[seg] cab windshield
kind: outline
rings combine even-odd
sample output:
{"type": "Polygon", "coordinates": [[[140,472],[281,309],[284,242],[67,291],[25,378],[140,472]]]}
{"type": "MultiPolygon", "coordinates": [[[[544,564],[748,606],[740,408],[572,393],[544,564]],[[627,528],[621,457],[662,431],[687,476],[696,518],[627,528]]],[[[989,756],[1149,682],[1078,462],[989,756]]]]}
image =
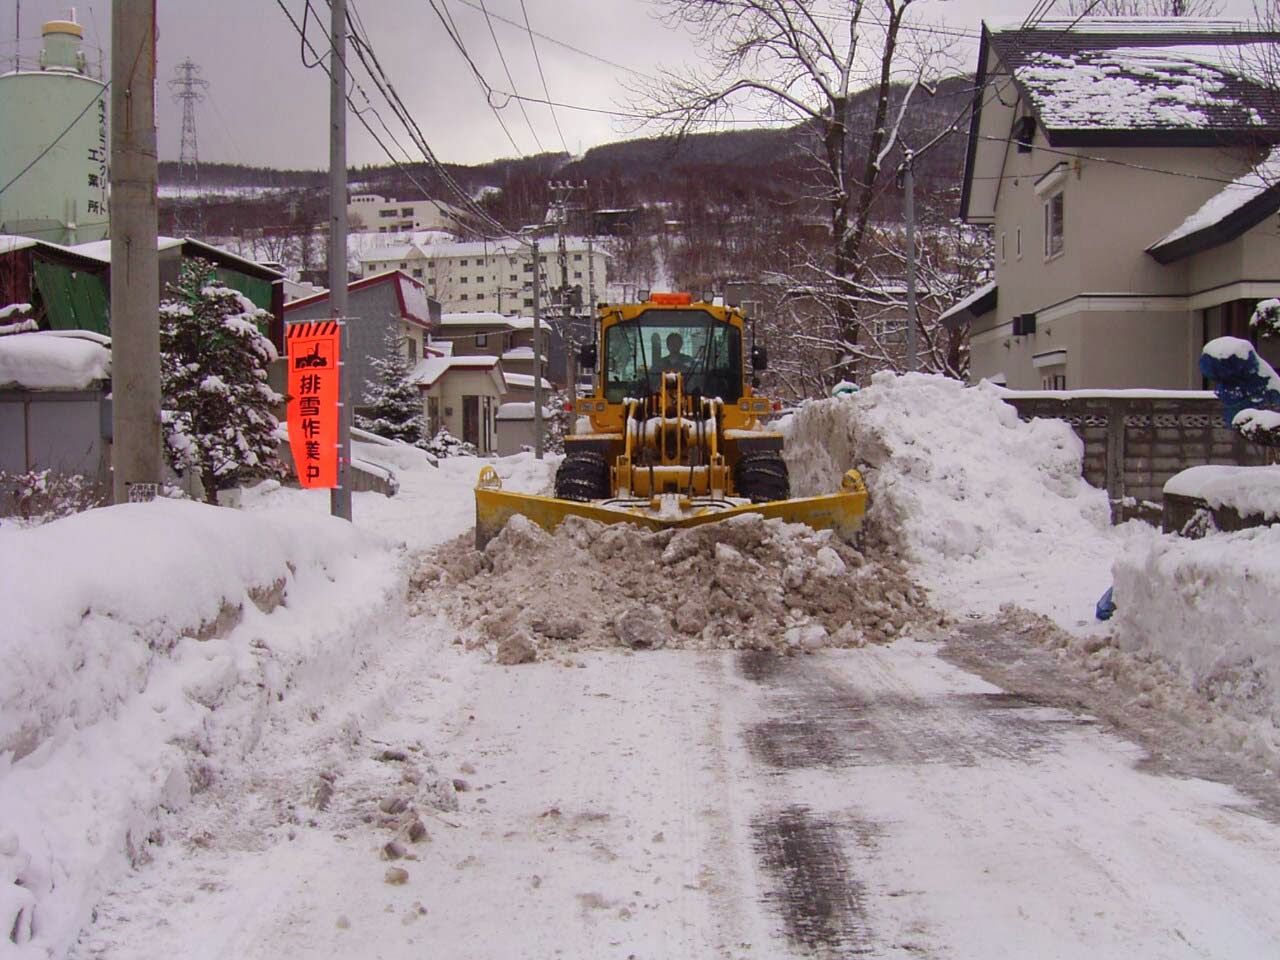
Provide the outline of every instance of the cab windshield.
{"type": "Polygon", "coordinates": [[[717,320],[704,311],[654,309],[646,311],[637,318],[611,327],[605,336],[605,397],[611,404],[657,391],[662,373],[672,371],[682,373],[685,393],[699,392],[705,396],[735,401],[741,396],[741,334],[737,327],[717,320]]]}

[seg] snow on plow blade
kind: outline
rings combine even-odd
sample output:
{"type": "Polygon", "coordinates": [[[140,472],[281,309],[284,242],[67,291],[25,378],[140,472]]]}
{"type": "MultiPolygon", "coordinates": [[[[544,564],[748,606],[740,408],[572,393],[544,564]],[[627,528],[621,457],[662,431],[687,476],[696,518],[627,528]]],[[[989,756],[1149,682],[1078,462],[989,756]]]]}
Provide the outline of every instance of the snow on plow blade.
{"type": "Polygon", "coordinates": [[[492,467],[486,466],[481,472],[475,491],[476,513],[476,546],[481,549],[498,534],[512,516],[518,514],[548,530],[554,530],[567,516],[578,516],[608,524],[628,522],[655,530],[689,527],[721,521],[744,513],[809,525],[815,529],[832,529],[843,539],[852,541],[861,527],[867,504],[867,491],[859,471],[851,470],[844,475],[840,493],[760,503],[667,495],[649,500],[629,500],[577,501],[501,490],[501,481],[492,467]]]}

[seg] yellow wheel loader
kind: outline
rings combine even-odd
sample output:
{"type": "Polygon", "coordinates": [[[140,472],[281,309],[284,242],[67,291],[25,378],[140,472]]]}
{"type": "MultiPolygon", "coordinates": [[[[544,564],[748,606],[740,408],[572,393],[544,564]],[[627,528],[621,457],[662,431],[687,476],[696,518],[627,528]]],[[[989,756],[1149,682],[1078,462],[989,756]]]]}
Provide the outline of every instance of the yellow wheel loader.
{"type": "Polygon", "coordinates": [[[476,543],[481,549],[517,513],[550,530],[568,516],[580,516],[607,523],[630,522],[654,529],[686,527],[752,513],[831,530],[851,541],[862,524],[867,498],[865,485],[855,469],[845,474],[839,494],[791,499],[787,466],[782,457],[783,437],[763,426],[773,404],[753,392],[754,373],[766,367],[765,349],[747,344],[746,320],[739,309],[695,301],[686,293],[656,293],[643,302],[599,307],[595,342],[581,349],[580,364],[594,372],[593,395],[575,399],[576,431],[564,439],[565,453],[556,478],[553,498],[505,491],[492,467],[483,468],[476,490],[476,543]]]}

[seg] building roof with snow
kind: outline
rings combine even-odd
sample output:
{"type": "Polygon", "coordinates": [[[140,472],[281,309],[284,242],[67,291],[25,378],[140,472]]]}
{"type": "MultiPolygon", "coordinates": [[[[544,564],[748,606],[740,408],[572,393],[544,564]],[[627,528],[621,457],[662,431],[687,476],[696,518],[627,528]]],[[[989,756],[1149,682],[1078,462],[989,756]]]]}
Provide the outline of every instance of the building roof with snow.
{"type": "Polygon", "coordinates": [[[457,371],[495,371],[502,376],[499,358],[488,355],[471,355],[469,356],[431,356],[421,360],[407,376],[407,380],[423,389],[429,389],[449,373],[457,371]]]}
{"type": "Polygon", "coordinates": [[[1260,163],[1211,197],[1176,228],[1146,250],[1159,263],[1167,264],[1234,239],[1280,210],[1280,147],[1275,147],[1260,163]]]}
{"type": "Polygon", "coordinates": [[[1236,21],[1186,18],[1088,18],[1042,22],[1026,30],[1018,23],[983,23],[961,201],[961,217],[975,223],[991,219],[1001,180],[990,172],[1002,170],[1005,152],[1012,141],[1029,149],[1038,128],[1048,149],[1123,147],[1216,147],[1280,143],[1280,90],[1269,69],[1280,33],[1265,32],[1236,21]]]}
{"type": "Polygon", "coordinates": [[[1044,21],[1029,29],[984,25],[984,50],[979,63],[979,87],[988,70],[1008,71],[1033,108],[1052,145],[1099,145],[1139,133],[1149,145],[1219,143],[1223,132],[1265,133],[1271,139],[1280,134],[1280,94],[1263,75],[1262,63],[1277,36],[1234,21],[1152,17],[1044,21]],[[988,44],[997,62],[985,55],[988,44]]]}
{"type": "MultiPolygon", "coordinates": [[[[436,330],[439,324],[439,305],[428,294],[424,285],[401,271],[388,271],[356,280],[348,284],[348,297],[355,295],[357,299],[364,292],[386,286],[394,290],[401,318],[407,323],[428,330],[436,330]]],[[[329,291],[325,291],[291,301],[284,306],[286,315],[300,311],[310,312],[315,306],[329,303],[329,291]]]]}

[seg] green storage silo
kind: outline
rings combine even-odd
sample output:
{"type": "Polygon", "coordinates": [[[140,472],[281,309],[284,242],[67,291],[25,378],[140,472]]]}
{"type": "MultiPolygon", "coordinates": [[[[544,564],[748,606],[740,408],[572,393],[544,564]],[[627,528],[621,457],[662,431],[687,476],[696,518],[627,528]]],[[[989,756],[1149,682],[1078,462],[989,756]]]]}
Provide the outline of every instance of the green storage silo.
{"type": "Polygon", "coordinates": [[[69,21],[49,21],[42,26],[43,45],[37,70],[20,69],[0,77],[0,232],[66,244],[102,240],[109,235],[107,192],[109,143],[107,125],[108,106],[105,83],[89,75],[81,46],[84,34],[80,25],[69,21]]]}

